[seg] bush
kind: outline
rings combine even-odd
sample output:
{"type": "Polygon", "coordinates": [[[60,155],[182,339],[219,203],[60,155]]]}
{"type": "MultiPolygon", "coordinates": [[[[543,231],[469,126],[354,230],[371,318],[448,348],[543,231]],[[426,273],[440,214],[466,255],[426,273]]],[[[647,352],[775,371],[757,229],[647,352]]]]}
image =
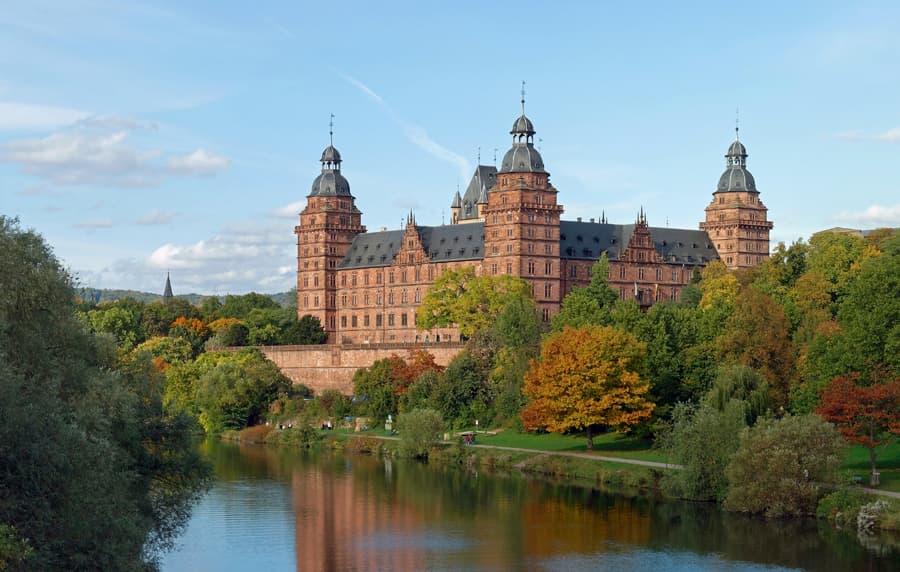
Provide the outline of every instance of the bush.
{"type": "Polygon", "coordinates": [[[816,517],[827,520],[839,528],[857,527],[857,518],[861,507],[869,501],[871,496],[861,491],[847,488],[842,488],[820,499],[816,512],[816,517]]]}
{"type": "Polygon", "coordinates": [[[444,421],[438,410],[426,409],[416,409],[398,416],[397,423],[397,429],[400,435],[400,453],[406,457],[427,458],[430,450],[440,441],[440,435],[444,428],[444,421]]]}
{"type": "Polygon", "coordinates": [[[376,455],[381,452],[383,445],[383,441],[374,437],[355,437],[348,440],[344,448],[346,452],[358,454],[369,454],[376,455]]]}
{"type": "Polygon", "coordinates": [[[267,437],[266,442],[272,444],[293,446],[303,448],[312,448],[316,446],[324,439],[324,435],[320,431],[308,424],[300,424],[294,427],[270,432],[267,437]]]}
{"type": "Polygon", "coordinates": [[[666,472],[663,482],[665,489],[674,496],[697,500],[721,500],[727,492],[727,480],[724,473],[733,455],[738,449],[740,432],[745,426],[745,412],[741,402],[730,400],[720,411],[711,405],[696,407],[678,403],[673,409],[673,425],[671,431],[660,438],[659,442],[673,462],[684,466],[683,470],[666,472]]]}
{"type": "Polygon", "coordinates": [[[726,470],[729,486],[725,506],[729,510],[751,513],[760,513],[772,517],[814,514],[823,491],[838,483],[838,468],[842,459],[841,453],[845,447],[843,439],[833,426],[814,414],[758,421],[755,427],[742,431],[739,448],[726,470]]]}

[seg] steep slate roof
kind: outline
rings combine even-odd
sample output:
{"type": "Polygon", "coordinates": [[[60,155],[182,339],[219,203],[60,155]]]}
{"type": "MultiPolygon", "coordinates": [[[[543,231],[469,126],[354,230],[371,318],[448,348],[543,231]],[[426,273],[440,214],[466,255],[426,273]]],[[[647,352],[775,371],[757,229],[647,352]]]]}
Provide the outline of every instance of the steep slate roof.
{"type": "MultiPolygon", "coordinates": [[[[624,252],[635,226],[571,221],[561,221],[561,232],[560,245],[561,258],[597,260],[605,250],[610,260],[619,260],[619,252],[624,252]]],[[[476,222],[463,225],[417,226],[421,242],[430,259],[435,262],[445,262],[484,259],[484,222],[476,222]]],[[[665,262],[687,264],[703,264],[719,258],[706,231],[651,227],[649,229],[657,250],[665,262]]],[[[339,265],[340,269],[383,267],[389,266],[399,251],[405,233],[404,229],[360,234],[356,236],[347,253],[339,265]]]]}
{"type": "Polygon", "coordinates": [[[486,190],[490,190],[496,183],[497,168],[493,166],[479,165],[478,164],[463,197],[461,210],[459,220],[468,220],[478,218],[477,205],[483,186],[486,190]]]}
{"type": "MultiPolygon", "coordinates": [[[[484,226],[482,221],[463,225],[417,226],[421,242],[428,256],[435,262],[445,262],[465,260],[481,260],[484,254],[484,226]]],[[[356,236],[347,253],[339,265],[340,269],[379,267],[389,266],[398,252],[405,233],[404,229],[360,234],[356,236]]]]}
{"type": "MultiPolygon", "coordinates": [[[[570,259],[584,259],[597,260],[605,250],[609,260],[619,260],[619,254],[624,252],[634,231],[635,224],[622,225],[571,221],[560,221],[560,250],[561,258],[570,259]]],[[[705,263],[720,258],[705,231],[696,230],[650,227],[649,230],[657,251],[665,262],[694,264],[705,263]]]]}

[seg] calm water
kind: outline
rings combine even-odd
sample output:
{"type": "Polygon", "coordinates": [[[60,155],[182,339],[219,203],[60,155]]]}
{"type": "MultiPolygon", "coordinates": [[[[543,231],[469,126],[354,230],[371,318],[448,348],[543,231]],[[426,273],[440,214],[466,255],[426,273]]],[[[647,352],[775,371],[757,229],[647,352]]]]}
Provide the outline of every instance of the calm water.
{"type": "Polygon", "coordinates": [[[282,570],[386,570],[561,570],[712,570],[719,571],[822,570],[900,570],[900,554],[877,543],[866,550],[853,538],[810,521],[774,522],[724,514],[707,505],[611,494],[584,487],[554,484],[517,475],[497,475],[435,468],[416,463],[321,452],[315,455],[261,446],[243,446],[209,441],[202,448],[215,465],[218,482],[196,509],[177,549],[163,558],[163,571],[282,570]]]}

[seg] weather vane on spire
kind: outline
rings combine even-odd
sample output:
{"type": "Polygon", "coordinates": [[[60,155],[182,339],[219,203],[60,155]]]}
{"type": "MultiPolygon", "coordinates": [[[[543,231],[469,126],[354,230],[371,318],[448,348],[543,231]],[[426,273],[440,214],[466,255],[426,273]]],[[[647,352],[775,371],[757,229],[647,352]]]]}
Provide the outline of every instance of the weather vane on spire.
{"type": "Polygon", "coordinates": [[[736,138],[737,139],[739,139],[739,108],[736,108],[735,126],[736,138]]]}
{"type": "Polygon", "coordinates": [[[525,112],[525,92],[526,94],[525,87],[526,83],[524,80],[522,81],[521,96],[522,113],[524,116],[525,112]]]}
{"type": "Polygon", "coordinates": [[[334,146],[333,145],[333,124],[334,124],[333,120],[335,116],[332,112],[330,115],[329,127],[330,145],[334,146]]]}

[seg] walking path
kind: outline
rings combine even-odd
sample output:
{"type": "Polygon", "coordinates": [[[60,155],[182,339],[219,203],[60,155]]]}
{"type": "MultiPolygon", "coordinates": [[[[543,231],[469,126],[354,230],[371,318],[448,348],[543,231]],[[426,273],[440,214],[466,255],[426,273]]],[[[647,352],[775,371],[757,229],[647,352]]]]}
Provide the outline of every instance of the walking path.
{"type": "MultiPolygon", "coordinates": [[[[683,468],[681,465],[668,463],[627,458],[606,456],[588,453],[561,451],[548,451],[533,449],[492,445],[474,444],[470,447],[530,453],[542,455],[552,455],[579,458],[649,467],[654,468],[679,470],[683,468]]],[[[864,487],[860,487],[861,490],[871,494],[900,499],[900,492],[895,492],[864,487]]],[[[389,437],[385,436],[376,438],[388,440],[399,440],[399,437],[389,437]]],[[[442,443],[452,445],[457,441],[441,441],[442,443]]]]}

